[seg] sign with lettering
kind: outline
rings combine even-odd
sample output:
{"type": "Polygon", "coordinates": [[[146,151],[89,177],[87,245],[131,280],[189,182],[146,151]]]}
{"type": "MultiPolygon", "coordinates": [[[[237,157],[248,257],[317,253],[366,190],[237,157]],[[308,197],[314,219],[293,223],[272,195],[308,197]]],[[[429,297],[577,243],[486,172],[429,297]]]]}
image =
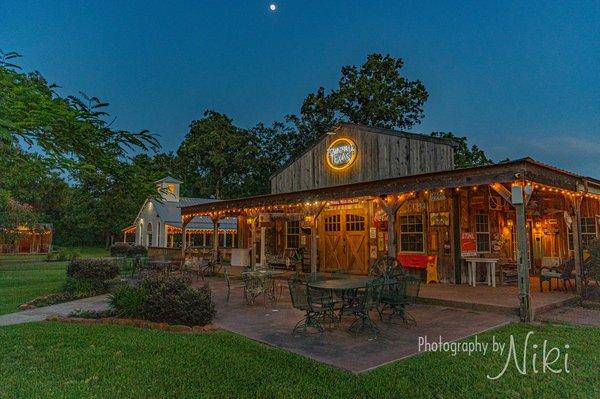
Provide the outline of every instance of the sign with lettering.
{"type": "Polygon", "coordinates": [[[461,244],[461,257],[472,257],[477,256],[476,237],[474,233],[468,232],[463,232],[461,235],[460,246],[461,244]]]}
{"type": "Polygon", "coordinates": [[[355,161],[357,154],[357,146],[353,140],[346,138],[338,138],[331,143],[328,148],[326,157],[327,163],[332,169],[341,170],[348,168],[355,161]]]}

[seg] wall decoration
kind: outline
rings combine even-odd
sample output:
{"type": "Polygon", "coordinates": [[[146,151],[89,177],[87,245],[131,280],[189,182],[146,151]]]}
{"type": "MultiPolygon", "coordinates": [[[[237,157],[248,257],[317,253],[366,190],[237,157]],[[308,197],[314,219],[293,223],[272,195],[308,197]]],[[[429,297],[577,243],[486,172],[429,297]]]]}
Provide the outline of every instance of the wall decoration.
{"type": "Polygon", "coordinates": [[[503,199],[499,196],[495,196],[491,195],[487,198],[489,198],[489,209],[499,211],[503,210],[504,206],[503,199]]]}
{"type": "Polygon", "coordinates": [[[430,226],[449,226],[450,220],[450,216],[449,212],[433,212],[429,214],[430,216],[430,226]]]}
{"type": "Polygon", "coordinates": [[[476,240],[475,233],[469,232],[463,232],[461,235],[461,240],[460,244],[461,248],[461,257],[472,257],[477,256],[476,240]]]}
{"type": "Polygon", "coordinates": [[[423,200],[417,199],[413,199],[415,200],[409,200],[404,203],[401,208],[402,211],[406,213],[419,213],[424,211],[427,209],[426,204],[423,200]]]}
{"type": "Polygon", "coordinates": [[[377,228],[373,227],[372,226],[369,230],[369,238],[373,239],[377,238],[377,228]]]}
{"type": "Polygon", "coordinates": [[[381,251],[381,252],[385,250],[385,241],[383,237],[383,235],[381,235],[378,239],[378,244],[377,246],[379,251],[381,251]]]}
{"type": "Polygon", "coordinates": [[[331,143],[327,149],[326,158],[327,163],[333,170],[342,170],[348,168],[355,161],[357,154],[357,147],[355,142],[348,138],[338,138],[331,143]]]}
{"type": "Polygon", "coordinates": [[[492,249],[493,250],[491,251],[496,253],[501,252],[504,245],[507,241],[507,240],[502,234],[498,233],[494,233],[492,237],[491,245],[492,249]]]}
{"type": "Polygon", "coordinates": [[[378,257],[378,247],[375,245],[371,245],[370,248],[370,258],[373,259],[377,259],[378,257]]]}
{"type": "MultiPolygon", "coordinates": [[[[375,212],[374,219],[374,223],[375,227],[381,231],[387,231],[388,225],[388,216],[386,212],[380,209],[375,212]]],[[[376,237],[371,237],[374,238],[376,237]]]]}
{"type": "Polygon", "coordinates": [[[441,191],[442,192],[438,191],[436,192],[432,192],[429,196],[429,200],[432,202],[442,201],[446,200],[446,196],[445,192],[441,191]]]}

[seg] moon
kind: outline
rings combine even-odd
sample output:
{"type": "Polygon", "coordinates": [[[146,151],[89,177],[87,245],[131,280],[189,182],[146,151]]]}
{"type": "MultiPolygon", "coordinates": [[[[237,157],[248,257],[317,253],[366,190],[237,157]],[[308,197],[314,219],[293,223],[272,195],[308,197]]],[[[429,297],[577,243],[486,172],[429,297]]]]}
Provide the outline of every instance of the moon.
{"type": "Polygon", "coordinates": [[[271,3],[269,6],[269,10],[272,12],[276,11],[277,9],[277,5],[275,3],[271,3]]]}

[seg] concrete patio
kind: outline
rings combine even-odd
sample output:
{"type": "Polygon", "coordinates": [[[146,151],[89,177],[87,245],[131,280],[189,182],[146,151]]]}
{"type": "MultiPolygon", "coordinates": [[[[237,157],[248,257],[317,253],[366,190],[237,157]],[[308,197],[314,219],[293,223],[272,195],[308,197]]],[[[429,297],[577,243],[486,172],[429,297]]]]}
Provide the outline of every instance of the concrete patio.
{"type": "Polygon", "coordinates": [[[293,326],[303,317],[303,313],[292,308],[287,289],[283,293],[280,301],[274,306],[265,306],[261,297],[254,306],[247,306],[242,298],[242,289],[233,290],[228,304],[225,300],[227,289],[223,278],[206,279],[211,285],[217,309],[216,324],[225,329],[252,339],[356,373],[364,372],[397,360],[419,353],[418,338],[427,336],[429,340],[439,340],[440,335],[445,342],[457,340],[518,320],[514,315],[485,312],[422,304],[412,305],[409,310],[417,321],[417,326],[395,325],[387,325],[374,318],[381,330],[377,337],[370,333],[354,334],[346,331],[353,318],[346,318],[341,325],[322,334],[316,333],[292,334],[293,326]]]}
{"type": "MultiPolygon", "coordinates": [[[[519,307],[518,286],[502,286],[492,287],[482,284],[475,287],[465,284],[456,285],[452,284],[422,284],[420,291],[419,303],[453,307],[481,311],[515,315],[519,315],[519,307]]],[[[536,282],[532,282],[531,291],[533,307],[536,315],[577,302],[577,297],[573,292],[554,291],[548,292],[547,287],[545,292],[540,292],[536,282]]]]}

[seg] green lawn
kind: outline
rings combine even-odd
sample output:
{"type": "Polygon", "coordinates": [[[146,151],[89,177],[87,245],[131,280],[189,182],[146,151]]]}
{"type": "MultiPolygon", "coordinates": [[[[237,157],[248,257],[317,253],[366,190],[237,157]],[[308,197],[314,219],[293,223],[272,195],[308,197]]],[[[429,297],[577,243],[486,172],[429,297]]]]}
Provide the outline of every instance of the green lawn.
{"type": "MultiPolygon", "coordinates": [[[[8,255],[2,254],[0,258],[0,314],[4,314],[18,311],[18,306],[27,301],[43,295],[59,292],[65,280],[65,273],[68,262],[44,262],[45,255],[8,255]]],[[[109,255],[106,250],[98,248],[78,248],[82,257],[100,257],[109,255]]]]}
{"type": "Polygon", "coordinates": [[[67,262],[29,262],[25,263],[17,262],[8,262],[0,264],[0,314],[12,313],[18,311],[18,306],[27,301],[43,295],[59,292],[65,280],[65,273],[67,262]]]}
{"type": "Polygon", "coordinates": [[[514,334],[521,343],[526,333],[532,328],[536,344],[548,339],[551,345],[563,347],[569,342],[569,374],[518,374],[513,366],[499,381],[489,381],[486,374],[496,374],[503,366],[505,358],[493,355],[457,355],[429,353],[404,360],[358,376],[225,332],[191,335],[171,333],[120,326],[49,323],[37,323],[0,328],[0,397],[71,397],[192,397],[339,398],[430,397],[434,398],[529,397],[533,398],[572,397],[588,398],[600,396],[600,346],[589,344],[600,342],[600,329],[566,326],[544,326],[511,325],[479,336],[479,340],[490,341],[493,336],[507,343],[509,334],[514,334]]]}

